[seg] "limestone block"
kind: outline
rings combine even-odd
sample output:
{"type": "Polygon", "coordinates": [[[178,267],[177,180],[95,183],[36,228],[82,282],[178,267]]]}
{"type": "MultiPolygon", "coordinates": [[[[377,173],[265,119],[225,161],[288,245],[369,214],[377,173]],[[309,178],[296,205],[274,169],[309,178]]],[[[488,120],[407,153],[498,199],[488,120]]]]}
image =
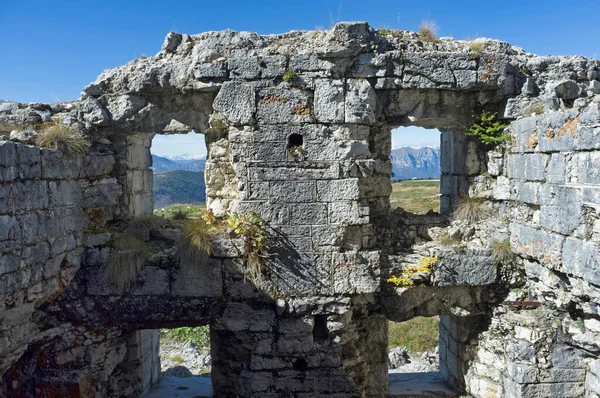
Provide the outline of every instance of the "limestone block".
{"type": "Polygon", "coordinates": [[[574,238],[568,237],[565,241],[562,252],[563,260],[563,267],[564,272],[580,277],[591,283],[596,284],[600,283],[600,252],[597,247],[593,242],[589,242],[574,238]]]}
{"type": "Polygon", "coordinates": [[[514,252],[533,258],[539,261],[544,265],[551,268],[558,269],[563,261],[562,247],[565,240],[563,236],[554,233],[548,232],[512,222],[510,225],[511,239],[511,247],[514,252]]]}
{"type": "Polygon", "coordinates": [[[81,105],[81,109],[83,113],[83,119],[90,127],[93,126],[99,127],[106,126],[110,124],[110,118],[108,113],[97,99],[92,97],[88,97],[81,105]]]}
{"type": "Polygon", "coordinates": [[[333,277],[333,292],[337,294],[368,293],[378,292],[380,288],[380,269],[378,268],[380,252],[367,252],[361,251],[357,252],[334,253],[332,261],[333,277]]]}
{"type": "Polygon", "coordinates": [[[329,181],[325,180],[316,182],[317,194],[318,201],[327,202],[349,200],[358,200],[360,195],[359,184],[359,178],[352,178],[350,179],[335,180],[329,181]]]}
{"type": "Polygon", "coordinates": [[[329,203],[328,207],[329,221],[331,224],[358,225],[369,223],[369,207],[363,205],[356,201],[338,201],[329,203]]]}
{"type": "Polygon", "coordinates": [[[527,117],[525,118],[519,119],[511,123],[509,127],[514,144],[512,149],[516,152],[526,153],[527,152],[534,152],[537,142],[540,138],[540,134],[537,129],[537,125],[536,123],[537,117],[527,117]]]}
{"type": "Polygon", "coordinates": [[[250,182],[246,191],[245,199],[252,200],[265,200],[269,199],[270,193],[270,186],[269,182],[250,182]]]}
{"type": "Polygon", "coordinates": [[[320,203],[304,203],[302,204],[294,204],[290,206],[290,222],[294,225],[310,225],[327,224],[327,205],[320,203]]]}
{"type": "Polygon", "coordinates": [[[266,88],[259,91],[259,98],[257,108],[257,117],[260,124],[278,124],[287,123],[298,124],[310,122],[313,117],[312,96],[308,90],[290,87],[283,86],[266,88]]]}
{"type": "Polygon", "coordinates": [[[600,164],[600,152],[582,152],[573,154],[567,168],[567,180],[572,183],[587,184],[600,185],[600,167],[597,166],[600,164]]]}
{"type": "Polygon", "coordinates": [[[258,79],[261,75],[261,68],[259,64],[259,59],[255,56],[248,56],[246,57],[232,57],[228,59],[228,67],[230,71],[232,78],[249,79],[258,79]]]}
{"type": "Polygon", "coordinates": [[[317,121],[324,123],[342,123],[344,120],[344,80],[324,79],[318,79],[315,83],[315,87],[314,110],[317,121]]]}
{"type": "Polygon", "coordinates": [[[83,195],[83,207],[89,207],[108,206],[117,204],[122,193],[121,185],[118,182],[116,178],[109,178],[107,179],[100,180],[84,188],[83,195]]]}
{"type": "Polygon", "coordinates": [[[539,202],[538,196],[541,188],[543,184],[531,182],[523,182],[513,181],[511,184],[511,188],[510,192],[511,200],[533,204],[538,204],[539,202]]]}
{"type": "Polygon", "coordinates": [[[371,157],[369,146],[367,141],[358,141],[327,140],[323,141],[311,141],[305,144],[306,160],[312,161],[335,160],[339,160],[367,158],[371,157]]]}
{"type": "Polygon", "coordinates": [[[85,175],[88,177],[97,177],[103,175],[108,174],[112,172],[116,162],[114,155],[105,154],[100,155],[90,155],[85,157],[84,161],[85,175]]]}
{"type": "Polygon", "coordinates": [[[253,119],[256,108],[254,87],[252,84],[234,80],[230,81],[224,83],[213,103],[214,110],[224,115],[229,124],[238,125],[250,124],[253,119]]]}
{"type": "Polygon", "coordinates": [[[249,166],[248,171],[249,177],[251,181],[280,180],[303,180],[326,179],[338,179],[340,171],[338,162],[305,162],[300,163],[280,164],[272,163],[265,163],[255,166],[249,166]]]}
{"type": "Polygon", "coordinates": [[[243,201],[239,203],[236,211],[239,213],[245,213],[243,212],[253,211],[257,213],[267,222],[274,225],[286,225],[290,223],[290,216],[289,205],[279,203],[273,204],[262,201],[243,201]]]}
{"type": "MultiPolygon", "coordinates": [[[[171,294],[174,296],[197,297],[219,297],[223,295],[222,267],[220,261],[211,259],[204,259],[192,264],[193,263],[182,262],[171,285],[171,294]]],[[[168,286],[168,279],[163,282],[168,286]]]]}
{"type": "Polygon", "coordinates": [[[270,203],[284,203],[307,202],[313,202],[317,200],[316,183],[313,181],[273,181],[270,185],[270,203]]]}
{"type": "Polygon", "coordinates": [[[77,181],[71,181],[60,180],[56,181],[49,181],[48,184],[50,199],[49,205],[57,207],[66,206],[70,206],[79,203],[82,199],[82,193],[81,184],[77,181]]]}
{"type": "Polygon", "coordinates": [[[325,75],[330,75],[332,70],[335,68],[335,64],[331,61],[326,59],[322,59],[318,56],[314,54],[291,54],[289,62],[289,69],[296,72],[330,72],[325,75]]]}
{"type": "Polygon", "coordinates": [[[65,178],[75,178],[79,176],[83,168],[83,160],[80,156],[74,155],[64,156],[55,151],[48,149],[42,149],[42,178],[46,179],[65,178]]]}
{"type": "Polygon", "coordinates": [[[389,59],[390,59],[388,54],[365,53],[363,54],[359,54],[355,62],[351,67],[347,74],[347,77],[359,78],[376,77],[383,77],[387,75],[389,59]]]}
{"type": "Polygon", "coordinates": [[[564,80],[554,84],[553,90],[556,96],[559,98],[567,100],[578,98],[582,90],[575,80],[564,80]]]}
{"type": "Polygon", "coordinates": [[[564,155],[559,153],[555,153],[551,155],[550,160],[546,169],[545,179],[547,184],[564,184],[566,181],[566,159],[564,155]]]}
{"type": "Polygon", "coordinates": [[[121,95],[110,99],[107,105],[107,109],[114,121],[119,122],[124,121],[139,111],[147,105],[147,100],[143,97],[135,95],[121,95]]]}
{"type": "Polygon", "coordinates": [[[277,162],[283,162],[288,160],[288,152],[285,143],[264,143],[247,143],[243,144],[235,143],[231,143],[230,146],[232,158],[235,162],[239,161],[254,162],[259,161],[268,162],[272,161],[277,162]]]}
{"type": "Polygon", "coordinates": [[[315,248],[322,246],[340,246],[343,242],[345,227],[339,226],[321,225],[319,226],[312,226],[312,241],[315,248]]]}
{"type": "Polygon", "coordinates": [[[223,325],[228,331],[235,332],[246,330],[248,331],[263,332],[271,332],[274,325],[275,313],[271,310],[255,310],[247,304],[239,303],[229,303],[225,309],[221,321],[223,325]]]}
{"type": "Polygon", "coordinates": [[[405,88],[436,88],[438,89],[455,87],[455,79],[451,69],[447,67],[446,63],[448,57],[442,54],[430,53],[405,53],[403,59],[404,69],[402,85],[405,88]]]}
{"type": "Polygon", "coordinates": [[[600,127],[589,127],[580,127],[576,139],[576,148],[580,150],[587,150],[600,149],[600,127]]]}
{"type": "Polygon", "coordinates": [[[477,250],[470,250],[463,254],[447,252],[441,259],[438,265],[434,266],[433,279],[434,285],[441,286],[463,285],[482,286],[489,285],[495,283],[497,278],[497,267],[495,262],[491,256],[491,251],[487,249],[481,249],[477,250]]]}
{"type": "Polygon", "coordinates": [[[23,179],[32,179],[41,178],[41,164],[40,149],[36,147],[32,147],[23,145],[18,145],[15,147],[18,167],[17,168],[19,177],[23,179]]]}
{"type": "Polygon", "coordinates": [[[226,78],[228,77],[227,62],[213,62],[209,63],[196,64],[193,68],[193,73],[195,78],[198,79],[226,78]]]}
{"type": "Polygon", "coordinates": [[[346,85],[345,121],[346,123],[350,123],[371,125],[376,122],[377,112],[377,95],[374,89],[366,79],[348,79],[346,85]]]}

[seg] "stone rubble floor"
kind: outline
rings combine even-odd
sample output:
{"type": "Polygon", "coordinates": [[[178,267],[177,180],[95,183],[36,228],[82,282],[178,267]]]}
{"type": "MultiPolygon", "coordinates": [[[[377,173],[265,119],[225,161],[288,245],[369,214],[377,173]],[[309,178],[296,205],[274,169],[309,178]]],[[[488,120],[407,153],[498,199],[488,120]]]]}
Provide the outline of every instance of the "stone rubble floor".
{"type": "MultiPolygon", "coordinates": [[[[389,373],[389,390],[388,397],[393,398],[400,397],[404,398],[441,397],[458,397],[459,395],[450,388],[439,372],[425,372],[421,373],[389,373]]],[[[171,376],[163,376],[159,386],[153,389],[145,398],[167,398],[171,397],[186,398],[191,398],[212,397],[212,383],[209,375],[197,376],[183,378],[171,376]]]]}

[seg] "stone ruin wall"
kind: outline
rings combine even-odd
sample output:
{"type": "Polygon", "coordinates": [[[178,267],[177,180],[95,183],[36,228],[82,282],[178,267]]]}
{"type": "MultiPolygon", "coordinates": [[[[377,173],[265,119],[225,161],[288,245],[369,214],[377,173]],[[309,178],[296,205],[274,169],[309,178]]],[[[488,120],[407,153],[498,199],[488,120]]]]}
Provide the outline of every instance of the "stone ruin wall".
{"type": "Polygon", "coordinates": [[[84,155],[73,155],[0,140],[0,372],[5,396],[142,396],[158,378],[156,332],[147,329],[210,324],[215,396],[383,396],[387,393],[386,320],[404,321],[418,315],[440,315],[440,368],[446,379],[460,391],[475,397],[595,396],[600,394],[596,273],[600,270],[599,167],[600,129],[598,62],[580,57],[537,57],[500,41],[482,40],[484,51],[475,55],[463,41],[424,43],[408,32],[401,38],[380,36],[365,24],[340,24],[330,30],[269,36],[227,31],[190,36],[170,33],[159,54],[103,73],[74,104],[34,104],[0,103],[0,127],[47,122],[54,116],[85,131],[94,143],[84,155]],[[214,241],[212,258],[192,268],[178,263],[172,255],[178,232],[169,225],[154,226],[143,220],[152,210],[150,146],[153,134],[187,132],[193,129],[205,134],[209,153],[206,172],[208,206],[217,213],[253,210],[261,214],[276,233],[269,263],[271,278],[266,286],[252,286],[242,274],[237,239],[214,241]],[[442,213],[449,214],[462,194],[486,198],[492,216],[471,226],[436,215],[416,216],[389,209],[391,128],[404,125],[434,127],[442,130],[442,213]],[[112,228],[135,228],[161,255],[143,268],[134,287],[125,293],[99,277],[109,254],[112,228]],[[484,108],[499,113],[511,122],[512,143],[489,153],[464,135],[473,114],[484,108]],[[436,254],[443,258],[428,287],[393,288],[385,279],[420,256],[436,254]],[[509,239],[517,260],[499,266],[491,258],[491,242],[509,239]],[[299,160],[287,153],[290,134],[302,135],[304,152],[299,160]],[[440,245],[437,239],[445,230],[463,241],[460,252],[440,245]],[[541,104],[544,114],[527,116],[534,104],[541,104]],[[535,305],[505,305],[505,301],[535,305]]]}

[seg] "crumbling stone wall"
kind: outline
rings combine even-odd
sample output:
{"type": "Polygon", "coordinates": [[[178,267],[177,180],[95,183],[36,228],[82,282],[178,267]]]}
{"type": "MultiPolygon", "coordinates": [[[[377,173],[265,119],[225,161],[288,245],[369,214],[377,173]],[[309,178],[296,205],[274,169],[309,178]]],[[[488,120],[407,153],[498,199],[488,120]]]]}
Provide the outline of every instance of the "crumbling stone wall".
{"type": "MultiPolygon", "coordinates": [[[[16,232],[0,233],[2,248],[0,283],[11,281],[3,296],[0,358],[4,394],[35,396],[37,389],[59,389],[69,396],[140,396],[156,379],[156,340],[146,329],[210,324],[214,387],[216,396],[385,396],[387,392],[386,319],[402,321],[418,315],[444,315],[440,331],[441,372],[458,390],[476,396],[533,396],[541,391],[567,391],[574,396],[596,391],[598,365],[583,354],[568,363],[552,362],[540,347],[537,329],[543,328],[544,340],[560,351],[577,344],[594,351],[595,319],[594,289],[598,234],[595,154],[598,148],[598,62],[578,57],[540,58],[502,42],[482,39],[483,52],[476,53],[464,42],[448,40],[428,44],[407,31],[399,37],[381,36],[365,23],[342,23],[329,30],[266,36],[245,32],[211,32],[193,36],[169,33],[159,54],[106,72],[83,90],[81,100],[69,105],[0,103],[0,127],[46,122],[56,117],[85,132],[94,145],[82,156],[62,156],[56,152],[5,141],[0,149],[16,153],[0,163],[0,194],[16,204],[0,212],[0,221],[16,232]],[[186,133],[192,129],[206,135],[208,154],[206,170],[207,205],[215,214],[255,211],[267,221],[273,240],[268,256],[266,283],[255,285],[244,274],[243,242],[225,237],[214,242],[211,258],[196,264],[181,263],[173,253],[179,234],[168,223],[156,226],[143,221],[152,211],[151,141],[155,134],[186,133]],[[389,209],[391,129],[403,125],[434,127],[442,130],[442,214],[449,215],[461,194],[486,197],[490,209],[501,214],[471,225],[456,224],[445,230],[447,219],[435,213],[418,217],[389,209]],[[101,278],[115,230],[134,230],[159,252],[142,270],[132,288],[122,291],[101,278]],[[490,153],[464,134],[474,115],[484,108],[516,121],[510,126],[514,144],[490,153]],[[385,279],[422,256],[440,254],[440,264],[423,286],[395,288],[385,279]],[[43,242],[63,266],[42,277],[57,285],[40,293],[22,268],[41,273],[45,266],[22,248],[43,242]],[[521,303],[524,297],[544,304],[537,310],[547,322],[536,323],[501,304],[507,297],[521,303]],[[519,260],[498,264],[492,260],[491,240],[509,236],[519,260]],[[70,211],[74,222],[63,216],[57,233],[40,222],[38,236],[27,237],[29,218],[46,219],[52,212],[70,211]],[[441,247],[436,239],[445,231],[465,239],[463,252],[441,247]],[[23,185],[30,193],[42,186],[41,203],[23,200],[23,185]],[[582,319],[582,333],[573,333],[568,316],[582,319]],[[536,104],[545,114],[524,118],[536,104]],[[44,158],[63,162],[44,167],[44,158]],[[525,364],[531,368],[527,378],[520,373],[525,364]],[[559,316],[562,327],[549,328],[559,316]]],[[[13,139],[28,142],[28,134],[14,132],[13,139]]]]}

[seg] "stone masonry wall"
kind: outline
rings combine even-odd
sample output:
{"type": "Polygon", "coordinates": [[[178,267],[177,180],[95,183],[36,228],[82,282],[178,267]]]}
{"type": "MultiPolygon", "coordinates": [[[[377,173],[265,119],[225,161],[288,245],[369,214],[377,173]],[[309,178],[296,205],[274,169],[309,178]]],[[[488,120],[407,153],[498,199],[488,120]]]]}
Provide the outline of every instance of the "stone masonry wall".
{"type": "Polygon", "coordinates": [[[386,318],[401,321],[417,315],[444,315],[440,330],[442,373],[458,390],[475,396],[578,396],[599,394],[597,291],[599,229],[597,164],[599,160],[598,61],[577,57],[539,57],[500,41],[481,39],[480,53],[463,41],[424,42],[414,33],[379,34],[365,23],[341,23],[329,30],[265,36],[247,32],[210,32],[192,36],[170,32],[158,54],[102,73],[74,104],[22,104],[0,101],[0,134],[30,144],[40,124],[59,120],[84,133],[93,146],[80,156],[0,140],[0,338],[0,372],[5,396],[34,396],[46,391],[60,391],[61,396],[88,397],[141,396],[156,379],[156,335],[143,329],[210,324],[215,395],[253,397],[305,396],[380,397],[387,395],[386,318]],[[156,135],[193,131],[205,133],[208,150],[206,171],[207,207],[218,215],[255,211],[267,222],[271,238],[263,281],[249,280],[243,242],[226,232],[212,243],[212,257],[186,263],[176,254],[179,234],[172,224],[152,218],[151,140],[156,135]],[[450,214],[462,194],[485,197],[490,214],[501,214],[468,225],[434,214],[419,216],[389,209],[391,129],[409,124],[442,130],[442,214],[450,214]],[[119,289],[102,275],[120,232],[134,234],[154,251],[130,287],[119,289]],[[483,108],[511,121],[512,144],[488,153],[464,132],[483,108]],[[424,256],[442,256],[439,266],[416,287],[393,287],[385,279],[424,256]],[[492,243],[509,236],[516,259],[494,261],[492,243]],[[465,239],[458,251],[439,245],[439,237],[444,234],[465,239]]]}

